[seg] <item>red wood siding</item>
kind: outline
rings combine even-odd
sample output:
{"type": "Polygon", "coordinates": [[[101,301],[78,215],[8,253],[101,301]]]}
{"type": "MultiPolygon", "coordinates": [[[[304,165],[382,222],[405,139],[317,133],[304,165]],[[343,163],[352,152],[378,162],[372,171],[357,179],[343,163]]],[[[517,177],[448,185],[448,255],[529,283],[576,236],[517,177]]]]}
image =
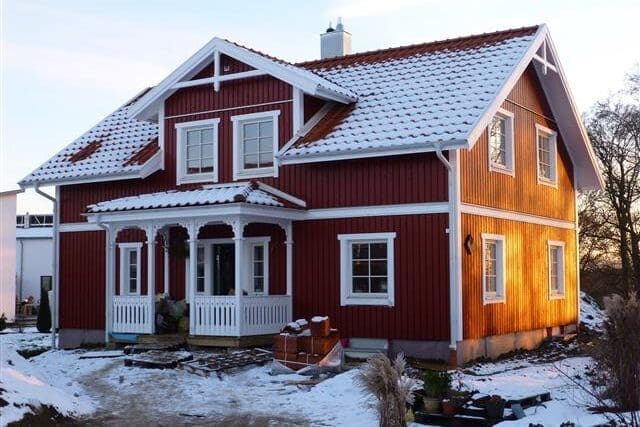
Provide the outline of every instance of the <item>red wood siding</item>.
{"type": "Polygon", "coordinates": [[[342,336],[420,340],[448,340],[449,325],[448,236],[445,231],[448,221],[447,214],[431,215],[394,216],[299,222],[294,224],[294,282],[293,297],[294,317],[309,317],[315,315],[329,315],[332,325],[340,329],[342,336]],[[340,255],[338,233],[396,232],[395,247],[395,306],[340,306],[340,255]]]}

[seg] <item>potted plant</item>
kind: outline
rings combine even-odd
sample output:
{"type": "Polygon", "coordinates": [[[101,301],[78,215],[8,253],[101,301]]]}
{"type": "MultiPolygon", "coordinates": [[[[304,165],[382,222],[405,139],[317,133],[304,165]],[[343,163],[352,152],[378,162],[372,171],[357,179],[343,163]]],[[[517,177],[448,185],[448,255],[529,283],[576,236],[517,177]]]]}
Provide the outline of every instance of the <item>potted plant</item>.
{"type": "Polygon", "coordinates": [[[448,390],[449,390],[451,382],[451,375],[447,372],[428,370],[423,374],[423,390],[424,396],[423,398],[425,411],[431,413],[438,412],[442,400],[448,390]]]}
{"type": "Polygon", "coordinates": [[[486,410],[488,418],[497,419],[502,419],[504,414],[504,410],[506,401],[502,397],[498,395],[493,395],[486,401],[486,410]]]}
{"type": "Polygon", "coordinates": [[[453,388],[448,391],[446,397],[442,402],[443,414],[447,416],[452,416],[456,414],[468,401],[470,397],[471,393],[462,389],[463,386],[461,381],[456,388],[453,388]]]}

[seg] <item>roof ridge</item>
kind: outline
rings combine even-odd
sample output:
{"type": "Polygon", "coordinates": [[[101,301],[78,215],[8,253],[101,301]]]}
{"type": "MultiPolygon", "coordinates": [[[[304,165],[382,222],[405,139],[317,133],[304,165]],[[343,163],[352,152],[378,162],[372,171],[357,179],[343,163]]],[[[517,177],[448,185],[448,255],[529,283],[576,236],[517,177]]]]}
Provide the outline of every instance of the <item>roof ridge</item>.
{"type": "Polygon", "coordinates": [[[481,38],[487,38],[504,35],[512,33],[514,38],[518,34],[533,34],[544,24],[536,24],[536,25],[513,28],[484,33],[472,34],[456,37],[406,45],[376,49],[362,52],[358,52],[346,55],[329,58],[312,60],[299,62],[291,65],[302,67],[315,68],[345,61],[352,65],[354,59],[380,55],[387,53],[392,53],[407,50],[413,50],[441,45],[460,43],[481,38]]]}

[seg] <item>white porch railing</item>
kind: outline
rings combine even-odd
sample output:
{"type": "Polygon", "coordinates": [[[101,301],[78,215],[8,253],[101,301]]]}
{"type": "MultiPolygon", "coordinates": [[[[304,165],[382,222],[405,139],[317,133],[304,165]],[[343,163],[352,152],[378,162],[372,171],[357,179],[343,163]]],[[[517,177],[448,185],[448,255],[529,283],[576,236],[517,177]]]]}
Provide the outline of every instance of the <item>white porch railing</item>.
{"type": "Polygon", "coordinates": [[[113,320],[112,331],[119,333],[152,333],[152,322],[148,296],[119,296],[112,296],[113,310],[113,320]]]}
{"type": "Polygon", "coordinates": [[[242,296],[240,300],[240,315],[238,319],[236,296],[196,296],[194,308],[194,330],[189,332],[193,335],[228,336],[245,336],[270,334],[279,332],[281,327],[291,321],[291,296],[281,295],[273,295],[271,296],[242,296]]]}
{"type": "Polygon", "coordinates": [[[239,331],[235,296],[196,296],[194,303],[194,330],[189,332],[192,335],[231,336],[239,336],[239,331]]]}

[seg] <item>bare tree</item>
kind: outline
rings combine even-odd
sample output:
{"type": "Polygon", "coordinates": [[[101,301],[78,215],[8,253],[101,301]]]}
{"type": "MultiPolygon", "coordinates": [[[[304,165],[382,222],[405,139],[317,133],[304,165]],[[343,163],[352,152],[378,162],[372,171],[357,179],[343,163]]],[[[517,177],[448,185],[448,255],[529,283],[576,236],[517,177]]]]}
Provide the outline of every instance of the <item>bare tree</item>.
{"type": "MultiPolygon", "coordinates": [[[[622,287],[627,290],[635,289],[640,292],[640,219],[637,207],[640,200],[640,97],[640,75],[634,73],[629,76],[626,88],[596,105],[587,118],[587,128],[604,176],[605,186],[603,193],[592,198],[597,202],[589,205],[581,212],[581,216],[595,220],[596,227],[589,230],[604,241],[615,245],[620,266],[622,287]]],[[[589,256],[593,259],[594,250],[589,256]]]]}

